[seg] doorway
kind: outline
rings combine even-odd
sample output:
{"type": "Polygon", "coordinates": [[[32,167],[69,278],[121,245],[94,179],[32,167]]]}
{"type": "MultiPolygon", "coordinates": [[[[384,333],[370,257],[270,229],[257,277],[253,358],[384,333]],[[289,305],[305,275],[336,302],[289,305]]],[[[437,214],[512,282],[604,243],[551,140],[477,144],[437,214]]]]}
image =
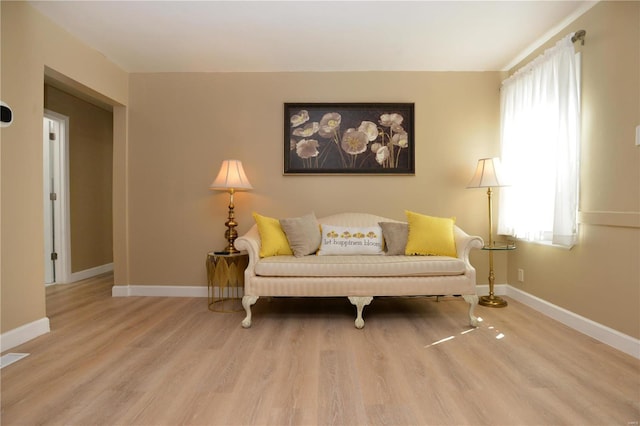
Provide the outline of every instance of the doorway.
{"type": "Polygon", "coordinates": [[[47,204],[54,206],[52,217],[47,211],[46,217],[60,218],[61,234],[55,233],[55,243],[60,242],[60,252],[56,251],[58,259],[52,262],[49,256],[44,259],[55,266],[55,283],[72,283],[97,275],[113,271],[113,204],[112,200],[113,174],[113,110],[107,106],[60,83],[53,84],[45,80],[43,109],[48,112],[56,112],[44,118],[63,120],[60,124],[59,144],[54,142],[53,152],[59,152],[59,157],[63,162],[60,168],[61,183],[59,190],[47,204]],[[66,274],[60,279],[59,269],[66,269],[66,274]],[[61,207],[60,215],[55,208],[57,203],[61,207]]]}
{"type": "Polygon", "coordinates": [[[43,188],[44,226],[44,251],[43,255],[45,270],[45,285],[68,282],[70,260],[69,245],[70,235],[69,230],[68,133],[69,117],[45,109],[43,120],[43,188]]]}

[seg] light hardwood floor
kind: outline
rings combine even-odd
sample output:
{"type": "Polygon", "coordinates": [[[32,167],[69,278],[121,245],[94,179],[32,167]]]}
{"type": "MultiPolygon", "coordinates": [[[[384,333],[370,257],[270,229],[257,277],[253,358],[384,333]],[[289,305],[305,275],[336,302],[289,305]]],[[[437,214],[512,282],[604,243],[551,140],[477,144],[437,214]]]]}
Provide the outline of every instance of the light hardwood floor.
{"type": "Polygon", "coordinates": [[[241,329],[242,313],[216,313],[208,311],[206,298],[111,297],[112,278],[111,274],[71,285],[47,288],[47,311],[53,332],[11,350],[32,355],[1,370],[1,425],[69,424],[74,425],[289,425],[637,425],[640,418],[640,361],[561,325],[512,300],[506,309],[477,308],[484,321],[477,330],[467,327],[467,304],[457,298],[376,299],[364,312],[365,329],[354,329],[354,307],[345,299],[260,299],[254,308],[253,328],[241,329]]]}

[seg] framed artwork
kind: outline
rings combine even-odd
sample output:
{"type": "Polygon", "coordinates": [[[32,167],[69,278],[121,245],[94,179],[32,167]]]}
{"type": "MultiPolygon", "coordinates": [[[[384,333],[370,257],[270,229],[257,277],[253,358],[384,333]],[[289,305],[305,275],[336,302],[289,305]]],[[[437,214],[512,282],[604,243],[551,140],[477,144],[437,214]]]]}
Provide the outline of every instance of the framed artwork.
{"type": "Polygon", "coordinates": [[[414,103],[284,103],[284,174],[368,174],[411,175],[415,173],[414,103]]]}

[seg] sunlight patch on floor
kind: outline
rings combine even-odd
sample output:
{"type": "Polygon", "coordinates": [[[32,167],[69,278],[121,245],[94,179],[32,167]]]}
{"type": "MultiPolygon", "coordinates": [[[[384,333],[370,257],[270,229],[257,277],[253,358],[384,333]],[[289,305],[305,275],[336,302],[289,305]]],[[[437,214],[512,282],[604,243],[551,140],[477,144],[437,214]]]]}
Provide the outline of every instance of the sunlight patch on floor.
{"type": "MultiPolygon", "coordinates": [[[[477,320],[479,324],[478,327],[471,328],[461,332],[460,335],[464,335],[469,333],[475,331],[479,330],[483,328],[490,330],[496,333],[495,339],[500,340],[505,339],[505,335],[493,326],[489,326],[483,327],[482,325],[483,319],[478,316],[477,320]]],[[[438,340],[430,344],[424,346],[424,348],[427,348],[435,346],[445,342],[453,340],[457,336],[451,336],[438,340]]]]}
{"type": "Polygon", "coordinates": [[[454,336],[450,336],[443,339],[437,341],[423,347],[427,348],[440,344],[453,339],[456,337],[454,336]]]}

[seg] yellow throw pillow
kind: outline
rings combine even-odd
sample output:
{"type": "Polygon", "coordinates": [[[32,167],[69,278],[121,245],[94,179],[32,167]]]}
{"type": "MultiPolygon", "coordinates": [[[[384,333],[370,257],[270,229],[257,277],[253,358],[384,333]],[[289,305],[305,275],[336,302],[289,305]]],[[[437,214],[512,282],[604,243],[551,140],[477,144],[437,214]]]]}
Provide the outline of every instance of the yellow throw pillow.
{"type": "Polygon", "coordinates": [[[428,255],[457,257],[457,254],[453,230],[455,218],[445,218],[433,217],[409,211],[405,211],[408,222],[408,238],[405,250],[405,255],[428,255]]]}
{"type": "Polygon", "coordinates": [[[293,255],[286,236],[283,230],[278,219],[262,216],[254,212],[253,215],[255,221],[257,225],[261,241],[261,246],[259,255],[261,258],[280,255],[293,255]]]}

